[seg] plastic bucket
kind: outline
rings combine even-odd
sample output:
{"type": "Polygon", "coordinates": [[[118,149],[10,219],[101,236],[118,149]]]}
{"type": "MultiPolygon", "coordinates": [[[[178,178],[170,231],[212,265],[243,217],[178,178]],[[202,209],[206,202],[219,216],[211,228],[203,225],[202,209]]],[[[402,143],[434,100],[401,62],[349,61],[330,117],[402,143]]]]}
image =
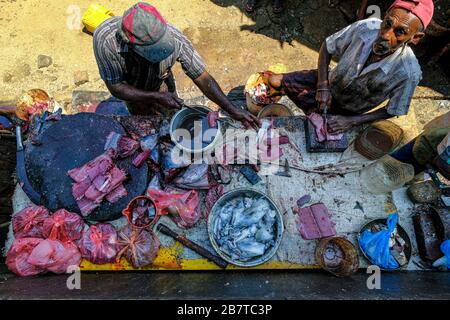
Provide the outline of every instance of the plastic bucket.
{"type": "Polygon", "coordinates": [[[111,11],[104,7],[98,4],[91,4],[90,6],[84,14],[82,18],[82,22],[83,24],[90,33],[94,33],[95,29],[100,25],[106,20],[114,16],[115,15],[111,11]]]}

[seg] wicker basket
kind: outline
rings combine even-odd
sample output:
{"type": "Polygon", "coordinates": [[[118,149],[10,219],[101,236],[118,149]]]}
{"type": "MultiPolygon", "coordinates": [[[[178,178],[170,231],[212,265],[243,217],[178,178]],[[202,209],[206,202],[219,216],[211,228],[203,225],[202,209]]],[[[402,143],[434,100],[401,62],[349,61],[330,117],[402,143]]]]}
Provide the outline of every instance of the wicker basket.
{"type": "Polygon", "coordinates": [[[321,239],[316,248],[315,254],[316,260],[320,266],[322,268],[338,277],[346,277],[351,275],[357,271],[359,267],[359,259],[357,251],[353,244],[343,237],[330,237],[321,239]]]}
{"type": "Polygon", "coordinates": [[[362,132],[355,140],[355,149],[363,156],[370,160],[375,160],[380,158],[394,150],[401,142],[403,138],[403,130],[391,121],[383,120],[374,123],[362,132]]]}

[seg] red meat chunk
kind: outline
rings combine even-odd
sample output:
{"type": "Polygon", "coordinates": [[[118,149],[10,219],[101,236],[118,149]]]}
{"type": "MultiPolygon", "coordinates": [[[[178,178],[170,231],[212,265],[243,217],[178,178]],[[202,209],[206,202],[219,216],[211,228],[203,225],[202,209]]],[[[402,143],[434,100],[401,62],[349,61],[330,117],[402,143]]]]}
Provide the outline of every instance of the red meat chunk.
{"type": "Polygon", "coordinates": [[[333,134],[328,133],[328,130],[324,117],[316,113],[312,113],[312,114],[308,116],[309,121],[312,123],[315,129],[316,133],[317,140],[318,142],[331,141],[338,141],[342,139],[343,135],[344,134],[331,135],[333,134]]]}
{"type": "Polygon", "coordinates": [[[89,162],[84,166],[69,171],[68,173],[75,182],[72,188],[72,193],[83,216],[87,216],[101,204],[105,197],[109,202],[113,203],[117,202],[120,198],[128,194],[122,183],[127,179],[126,173],[115,165],[111,157],[112,153],[111,149],[104,154],[89,162]]]}

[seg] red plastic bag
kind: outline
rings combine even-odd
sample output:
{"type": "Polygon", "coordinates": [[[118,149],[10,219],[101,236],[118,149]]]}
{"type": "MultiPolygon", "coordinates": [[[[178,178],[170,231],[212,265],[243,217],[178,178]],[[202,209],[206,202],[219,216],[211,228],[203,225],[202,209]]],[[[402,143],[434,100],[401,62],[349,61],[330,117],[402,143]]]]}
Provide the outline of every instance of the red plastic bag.
{"type": "Polygon", "coordinates": [[[44,207],[40,206],[31,206],[22,210],[16,214],[12,218],[12,222],[14,234],[15,238],[44,238],[43,233],[43,226],[44,220],[50,216],[50,212],[44,207]]]}
{"type": "Polygon", "coordinates": [[[132,264],[134,268],[140,268],[152,264],[158,253],[160,245],[159,241],[155,234],[150,230],[135,228],[129,224],[119,232],[119,237],[120,245],[124,246],[117,256],[117,262],[124,254],[128,262],[132,264]]]}
{"type": "Polygon", "coordinates": [[[153,189],[148,189],[147,194],[154,202],[157,208],[157,215],[165,215],[172,214],[172,217],[179,227],[186,228],[192,227],[199,219],[202,211],[198,210],[199,202],[199,197],[197,191],[193,190],[185,193],[169,193],[164,191],[153,189]]]}
{"type": "Polygon", "coordinates": [[[43,239],[35,238],[16,238],[7,254],[6,263],[9,270],[20,276],[31,276],[46,272],[45,269],[35,266],[29,263],[28,259],[33,249],[43,241],[43,239]]]}
{"type": "Polygon", "coordinates": [[[51,216],[45,219],[43,225],[43,237],[53,240],[59,240],[65,242],[78,240],[81,238],[85,225],[83,219],[78,215],[74,213],[68,211],[64,209],[60,209],[51,216]]]}
{"type": "Polygon", "coordinates": [[[79,246],[82,256],[82,257],[95,264],[102,264],[114,262],[116,255],[120,248],[118,241],[117,233],[113,226],[109,224],[98,224],[96,225],[92,225],[83,235],[80,241],[79,246]]]}
{"type": "Polygon", "coordinates": [[[66,273],[70,265],[71,266],[79,266],[81,259],[81,255],[76,245],[70,242],[63,243],[63,242],[56,240],[51,240],[47,239],[40,242],[32,251],[27,261],[32,265],[52,272],[58,274],[66,273]]]}

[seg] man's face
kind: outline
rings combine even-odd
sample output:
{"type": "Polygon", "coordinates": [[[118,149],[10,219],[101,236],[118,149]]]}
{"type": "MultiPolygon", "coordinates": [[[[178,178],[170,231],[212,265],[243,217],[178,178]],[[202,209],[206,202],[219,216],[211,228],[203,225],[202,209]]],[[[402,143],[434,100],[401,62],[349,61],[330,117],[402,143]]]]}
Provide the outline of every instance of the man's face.
{"type": "Polygon", "coordinates": [[[421,26],[421,21],[413,14],[401,8],[394,8],[387,13],[382,23],[379,35],[373,46],[373,52],[378,55],[383,55],[394,52],[397,49],[407,43],[411,42],[417,44],[424,34],[420,32],[421,26]]]}

